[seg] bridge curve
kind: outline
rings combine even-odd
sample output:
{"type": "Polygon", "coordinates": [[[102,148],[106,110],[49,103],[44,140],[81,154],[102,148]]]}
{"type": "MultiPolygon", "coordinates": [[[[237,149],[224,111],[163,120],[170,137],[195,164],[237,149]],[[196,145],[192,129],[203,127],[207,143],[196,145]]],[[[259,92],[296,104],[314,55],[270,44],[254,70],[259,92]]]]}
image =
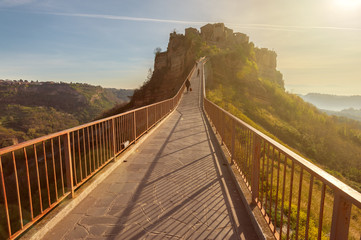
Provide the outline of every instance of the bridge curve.
{"type": "Polygon", "coordinates": [[[208,130],[208,126],[202,111],[201,81],[196,69],[190,78],[193,91],[184,93],[181,102],[175,111],[141,144],[135,147],[134,152],[104,180],[81,202],[53,228],[42,239],[165,239],[169,238],[180,239],[258,239],[240,196],[232,179],[226,163],[216,145],[214,138],[208,130]]]}

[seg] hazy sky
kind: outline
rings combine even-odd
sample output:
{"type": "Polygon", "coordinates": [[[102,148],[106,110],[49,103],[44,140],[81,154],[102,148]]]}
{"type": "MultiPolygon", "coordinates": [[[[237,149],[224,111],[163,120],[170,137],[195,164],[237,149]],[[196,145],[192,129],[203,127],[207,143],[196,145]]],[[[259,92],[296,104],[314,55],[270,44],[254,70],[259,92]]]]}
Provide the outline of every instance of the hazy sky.
{"type": "Polygon", "coordinates": [[[85,0],[0,0],[0,79],[23,79],[45,81],[86,82],[92,84],[120,88],[134,88],[140,86],[146,77],[149,68],[153,67],[154,55],[153,51],[157,46],[166,51],[169,35],[174,29],[181,33],[188,27],[200,27],[207,23],[222,22],[235,31],[246,33],[257,46],[275,50],[278,55],[278,69],[283,73],[287,90],[294,93],[316,92],[347,95],[356,94],[361,95],[361,0],[227,0],[223,1],[213,0],[85,0]]]}

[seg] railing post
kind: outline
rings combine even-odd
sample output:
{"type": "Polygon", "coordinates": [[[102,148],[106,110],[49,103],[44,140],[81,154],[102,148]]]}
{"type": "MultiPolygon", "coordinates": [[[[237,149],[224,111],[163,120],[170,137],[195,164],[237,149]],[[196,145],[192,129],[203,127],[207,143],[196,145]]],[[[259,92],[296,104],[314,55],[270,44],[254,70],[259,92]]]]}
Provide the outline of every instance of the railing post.
{"type": "Polygon", "coordinates": [[[235,121],[236,120],[232,119],[232,135],[231,150],[231,162],[230,164],[232,165],[235,158],[234,156],[235,152],[235,130],[236,132],[235,127],[235,121]]]}
{"type": "Polygon", "coordinates": [[[332,221],[330,237],[330,240],[344,239],[348,239],[349,226],[350,222],[351,208],[351,203],[349,202],[344,198],[336,191],[334,194],[334,201],[333,208],[332,221]]]}
{"type": "Polygon", "coordinates": [[[261,139],[258,135],[254,133],[253,136],[253,154],[252,171],[252,175],[251,179],[252,183],[251,184],[252,198],[252,202],[255,203],[256,203],[256,199],[258,199],[259,193],[259,185],[260,167],[260,163],[261,143],[261,139]]]}
{"type": "MultiPolygon", "coordinates": [[[[5,210],[7,222],[7,226],[9,237],[10,240],[12,233],[10,219],[8,204],[6,190],[5,182],[2,165],[1,156],[0,154],[0,173],[2,189],[4,201],[5,210]]],[[[5,232],[5,229],[4,230],[5,232]]]]}
{"type": "Polygon", "coordinates": [[[73,177],[72,157],[71,154],[70,135],[70,133],[69,132],[65,135],[63,135],[64,143],[65,162],[66,178],[67,188],[70,190],[71,194],[71,198],[74,198],[74,194],[73,177]]]}
{"type": "Polygon", "coordinates": [[[149,110],[149,107],[147,107],[146,110],[146,125],[147,131],[148,133],[149,125],[149,112],[148,114],[149,110]]]}
{"type": "Polygon", "coordinates": [[[225,123],[224,125],[225,119],[225,113],[222,111],[220,115],[221,115],[221,122],[220,120],[221,124],[221,130],[222,128],[221,137],[221,145],[225,144],[224,143],[225,129],[225,123]]]}
{"type": "Polygon", "coordinates": [[[133,123],[134,127],[134,144],[136,141],[136,137],[137,139],[136,132],[136,113],[134,110],[133,115],[133,121],[134,125],[133,123]]]}
{"type": "Polygon", "coordinates": [[[116,143],[115,128],[115,118],[113,118],[112,121],[112,127],[113,143],[113,160],[115,160],[116,152],[116,143]]]}

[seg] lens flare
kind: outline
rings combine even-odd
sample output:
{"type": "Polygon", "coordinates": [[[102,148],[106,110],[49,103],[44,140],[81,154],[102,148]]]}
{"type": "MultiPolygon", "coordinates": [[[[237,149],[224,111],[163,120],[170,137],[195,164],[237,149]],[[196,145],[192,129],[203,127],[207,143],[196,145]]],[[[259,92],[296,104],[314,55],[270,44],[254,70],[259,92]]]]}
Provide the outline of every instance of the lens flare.
{"type": "Polygon", "coordinates": [[[352,9],[357,8],[361,6],[361,0],[334,0],[335,4],[339,7],[347,9],[352,9]]]}

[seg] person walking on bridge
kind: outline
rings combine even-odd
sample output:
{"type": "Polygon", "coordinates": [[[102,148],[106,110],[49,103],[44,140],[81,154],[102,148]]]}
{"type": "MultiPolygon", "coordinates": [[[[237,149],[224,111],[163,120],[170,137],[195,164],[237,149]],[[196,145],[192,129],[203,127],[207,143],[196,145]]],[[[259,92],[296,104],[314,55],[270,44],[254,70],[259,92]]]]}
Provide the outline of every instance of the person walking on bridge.
{"type": "Polygon", "coordinates": [[[191,84],[188,78],[185,83],[187,90],[188,93],[189,91],[189,89],[191,84]]]}

